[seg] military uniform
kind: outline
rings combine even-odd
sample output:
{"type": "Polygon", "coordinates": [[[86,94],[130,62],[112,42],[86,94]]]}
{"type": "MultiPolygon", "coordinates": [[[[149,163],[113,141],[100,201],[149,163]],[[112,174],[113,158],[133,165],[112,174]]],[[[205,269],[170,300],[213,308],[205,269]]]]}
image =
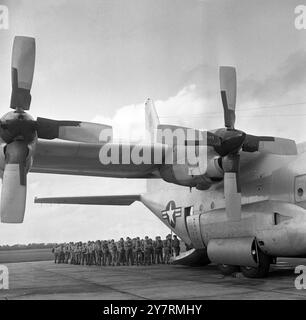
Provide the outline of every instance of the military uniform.
{"type": "Polygon", "coordinates": [[[65,257],[64,252],[64,248],[61,244],[60,246],[59,253],[59,263],[64,263],[65,257]]]}
{"type": "Polygon", "coordinates": [[[171,241],[169,238],[163,241],[164,253],[164,263],[168,264],[170,263],[171,251],[171,241]]]}
{"type": "Polygon", "coordinates": [[[112,262],[112,266],[114,266],[118,265],[118,249],[116,244],[114,240],[112,240],[110,245],[111,249],[112,262]]]}
{"type": "Polygon", "coordinates": [[[95,259],[96,265],[100,266],[101,264],[101,257],[100,253],[101,249],[101,244],[99,240],[97,241],[96,241],[94,246],[95,248],[95,259]]]}
{"type": "Polygon", "coordinates": [[[133,265],[133,245],[132,240],[128,237],[126,241],[125,242],[126,259],[127,266],[128,264],[133,265]]]}
{"type": "Polygon", "coordinates": [[[107,241],[104,241],[102,246],[103,258],[103,263],[104,267],[106,265],[110,265],[110,255],[108,243],[107,241]]]}
{"type": "Polygon", "coordinates": [[[174,255],[175,257],[179,255],[180,253],[180,242],[177,237],[178,236],[174,236],[173,240],[172,241],[172,246],[174,251],[174,255]]]}
{"type": "Polygon", "coordinates": [[[59,257],[59,246],[55,246],[53,249],[54,257],[54,263],[58,263],[59,257]]]}
{"type": "Polygon", "coordinates": [[[163,242],[160,237],[157,237],[157,238],[155,242],[155,255],[156,263],[158,264],[163,263],[163,242]]]}
{"type": "Polygon", "coordinates": [[[151,265],[152,261],[153,249],[152,239],[148,239],[148,237],[147,236],[144,242],[144,264],[147,265],[145,264],[151,265]]]}
{"type": "Polygon", "coordinates": [[[119,264],[121,265],[125,265],[126,259],[126,254],[125,252],[124,241],[122,237],[118,243],[118,248],[119,264]]]}
{"type": "Polygon", "coordinates": [[[135,257],[136,263],[136,265],[144,264],[143,263],[142,255],[141,240],[138,238],[137,237],[135,244],[135,251],[136,259],[135,257]]]}
{"type": "Polygon", "coordinates": [[[86,264],[86,245],[84,244],[82,244],[81,249],[81,259],[80,264],[82,265],[86,264]]]}
{"type": "Polygon", "coordinates": [[[65,258],[64,260],[65,264],[68,264],[68,262],[70,254],[69,245],[66,245],[64,248],[64,252],[65,258]]]}

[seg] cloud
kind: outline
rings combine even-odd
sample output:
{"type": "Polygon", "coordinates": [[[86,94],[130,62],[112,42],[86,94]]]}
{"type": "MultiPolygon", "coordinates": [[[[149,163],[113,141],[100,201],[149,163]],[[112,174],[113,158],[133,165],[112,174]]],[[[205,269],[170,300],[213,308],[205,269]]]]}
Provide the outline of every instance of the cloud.
{"type": "MultiPolygon", "coordinates": [[[[305,105],[291,105],[297,102],[306,101],[305,93],[306,83],[306,52],[302,50],[290,55],[281,62],[279,66],[263,78],[261,74],[251,75],[246,78],[243,74],[237,74],[237,98],[236,127],[251,134],[280,136],[294,139],[298,142],[306,141],[306,133],[304,129],[306,124],[305,109],[305,105]],[[271,108],[266,106],[276,106],[271,108]]],[[[219,89],[218,69],[202,64],[190,70],[187,70],[181,80],[182,88],[174,95],[164,100],[156,100],[155,103],[161,122],[166,123],[205,129],[211,129],[223,127],[223,112],[219,89]]],[[[116,136],[122,139],[138,141],[144,139],[144,102],[121,107],[112,119],[106,119],[101,116],[94,118],[98,120],[108,121],[114,125],[116,136]]]]}
{"type": "MultiPolygon", "coordinates": [[[[193,116],[202,113],[214,111],[216,104],[212,98],[207,98],[203,97],[201,87],[194,83],[185,86],[174,95],[165,100],[155,100],[155,104],[161,123],[167,124],[172,124],[202,128],[206,128],[207,123],[204,116],[202,118],[193,116]]],[[[124,106],[118,109],[112,118],[106,117],[99,115],[92,119],[93,122],[108,124],[113,126],[114,134],[114,140],[119,141],[140,141],[145,139],[145,102],[140,102],[140,103],[124,106]]]]}
{"type": "Polygon", "coordinates": [[[306,98],[305,94],[306,82],[306,51],[301,50],[292,54],[276,69],[268,76],[264,79],[256,80],[256,76],[253,75],[253,79],[246,79],[240,83],[239,92],[242,101],[246,101],[252,99],[256,100],[260,103],[272,103],[279,102],[284,103],[289,102],[296,102],[300,98],[306,98]],[[288,101],[284,101],[285,98],[288,101]],[[295,99],[290,101],[289,99],[295,99]]]}

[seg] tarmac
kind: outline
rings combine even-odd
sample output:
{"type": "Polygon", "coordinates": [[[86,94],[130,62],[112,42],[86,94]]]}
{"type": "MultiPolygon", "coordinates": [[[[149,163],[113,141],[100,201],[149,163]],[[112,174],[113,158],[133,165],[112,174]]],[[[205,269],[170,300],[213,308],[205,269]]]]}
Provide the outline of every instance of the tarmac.
{"type": "Polygon", "coordinates": [[[14,263],[6,264],[9,270],[9,290],[0,290],[0,299],[28,299],[32,300],[43,299],[53,300],[62,299],[98,299],[102,300],[117,299],[138,300],[163,299],[181,299],[186,300],[205,299],[232,299],[236,300],[249,299],[306,299],[306,289],[296,290],[294,283],[297,276],[294,272],[295,265],[306,265],[306,259],[280,259],[277,265],[271,267],[269,277],[262,279],[247,279],[240,272],[233,276],[222,276],[215,265],[211,265],[204,267],[191,267],[176,265],[131,266],[109,267],[83,266],[64,264],[55,264],[51,261],[14,263]]]}

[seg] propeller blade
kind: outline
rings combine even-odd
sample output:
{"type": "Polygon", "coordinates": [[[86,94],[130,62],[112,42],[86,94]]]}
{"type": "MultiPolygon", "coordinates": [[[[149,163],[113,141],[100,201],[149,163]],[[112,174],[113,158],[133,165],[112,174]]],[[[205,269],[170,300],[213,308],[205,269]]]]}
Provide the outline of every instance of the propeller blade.
{"type": "Polygon", "coordinates": [[[0,210],[1,222],[6,223],[23,223],[26,200],[26,177],[27,173],[26,166],[26,159],[28,152],[28,147],[23,141],[16,141],[7,145],[5,153],[6,159],[6,164],[4,169],[2,185],[0,210]]]}
{"type": "Polygon", "coordinates": [[[10,106],[12,109],[21,108],[24,110],[29,110],[31,101],[31,97],[30,92],[32,85],[34,71],[35,61],[35,38],[17,36],[14,40],[12,58],[11,73],[12,71],[12,89],[11,102],[10,106]]]}
{"type": "Polygon", "coordinates": [[[246,137],[241,150],[248,152],[253,152],[258,151],[264,153],[268,153],[282,155],[297,155],[297,147],[295,141],[293,140],[283,138],[264,136],[260,136],[246,135],[246,137]]]}
{"type": "Polygon", "coordinates": [[[236,97],[236,93],[237,89],[236,88],[237,84],[236,77],[236,71],[234,67],[225,66],[221,66],[219,70],[220,84],[221,97],[224,111],[224,117],[225,127],[233,129],[235,124],[235,117],[236,97]]]}
{"type": "Polygon", "coordinates": [[[226,213],[229,221],[237,221],[241,220],[241,193],[239,180],[239,176],[240,158],[239,154],[231,154],[223,158],[222,163],[223,168],[225,172],[224,175],[224,189],[225,203],[226,213]]]}
{"type": "Polygon", "coordinates": [[[75,121],[59,121],[50,119],[42,118],[37,118],[37,133],[39,138],[52,140],[50,139],[56,139],[56,138],[64,140],[72,141],[89,143],[110,142],[112,139],[112,127],[107,125],[87,122],[75,121]]]}

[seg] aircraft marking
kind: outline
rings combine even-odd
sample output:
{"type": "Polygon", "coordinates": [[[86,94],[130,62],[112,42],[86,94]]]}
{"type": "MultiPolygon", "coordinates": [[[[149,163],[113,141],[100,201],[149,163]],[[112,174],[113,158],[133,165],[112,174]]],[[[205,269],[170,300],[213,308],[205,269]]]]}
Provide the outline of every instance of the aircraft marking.
{"type": "Polygon", "coordinates": [[[182,207],[176,207],[176,205],[174,201],[172,199],[167,205],[165,210],[161,211],[163,219],[167,219],[171,227],[175,228],[176,224],[176,217],[180,217],[182,212],[182,207]]]}

